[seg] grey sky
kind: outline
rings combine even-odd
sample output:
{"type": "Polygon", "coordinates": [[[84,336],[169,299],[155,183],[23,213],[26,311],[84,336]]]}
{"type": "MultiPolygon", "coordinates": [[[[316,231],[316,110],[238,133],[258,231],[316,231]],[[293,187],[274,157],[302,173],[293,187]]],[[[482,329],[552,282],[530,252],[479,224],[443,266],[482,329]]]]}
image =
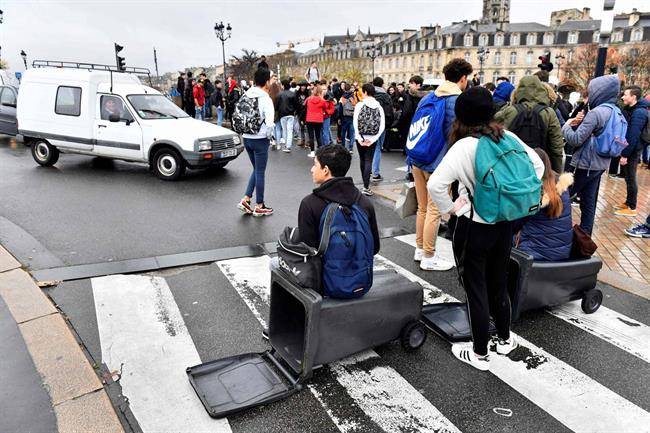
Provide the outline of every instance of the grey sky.
{"type": "MultiPolygon", "coordinates": [[[[240,52],[243,47],[263,53],[277,52],[275,43],[306,38],[321,38],[325,34],[344,34],[348,26],[353,32],[359,27],[366,32],[369,25],[373,32],[399,31],[403,29],[438,23],[444,26],[454,21],[477,19],[481,16],[482,0],[386,1],[382,0],[238,1],[178,0],[0,0],[0,8],[4,13],[4,23],[0,25],[0,41],[2,59],[7,60],[12,71],[24,70],[19,52],[26,50],[29,62],[36,58],[114,64],[113,41],[124,45],[127,65],[153,68],[153,46],[157,48],[160,74],[188,66],[221,64],[221,47],[212,31],[215,21],[231,22],[234,37],[226,43],[226,55],[240,52]]],[[[593,17],[598,19],[602,12],[602,0],[511,0],[511,22],[535,21],[548,25],[551,10],[591,7],[593,17]]],[[[633,7],[650,12],[650,0],[616,0],[616,12],[630,12],[633,7]]],[[[297,50],[310,49],[313,45],[298,45],[297,50]]]]}

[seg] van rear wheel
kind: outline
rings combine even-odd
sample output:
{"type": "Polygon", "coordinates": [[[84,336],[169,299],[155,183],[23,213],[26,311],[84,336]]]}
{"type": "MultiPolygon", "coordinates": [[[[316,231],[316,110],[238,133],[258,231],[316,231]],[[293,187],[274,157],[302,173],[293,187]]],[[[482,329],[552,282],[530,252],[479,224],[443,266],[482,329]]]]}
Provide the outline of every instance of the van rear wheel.
{"type": "Polygon", "coordinates": [[[157,151],[154,155],[152,163],[152,167],[157,177],[161,179],[171,181],[179,179],[185,171],[186,167],[185,162],[181,156],[174,149],[164,148],[157,151]]]}
{"type": "Polygon", "coordinates": [[[31,152],[34,159],[39,165],[44,166],[52,166],[58,161],[60,153],[58,149],[46,141],[42,140],[39,140],[32,143],[31,148],[31,152]]]}

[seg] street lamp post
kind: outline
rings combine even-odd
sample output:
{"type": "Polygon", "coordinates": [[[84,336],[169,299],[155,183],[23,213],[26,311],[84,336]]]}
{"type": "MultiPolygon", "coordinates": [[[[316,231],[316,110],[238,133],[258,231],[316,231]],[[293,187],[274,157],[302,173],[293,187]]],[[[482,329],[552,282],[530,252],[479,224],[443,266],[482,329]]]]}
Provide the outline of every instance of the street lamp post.
{"type": "Polygon", "coordinates": [[[562,63],[561,61],[565,59],[565,56],[561,54],[557,54],[555,57],[556,62],[558,67],[558,81],[562,80],[561,79],[561,69],[562,63]]]}
{"type": "Polygon", "coordinates": [[[372,79],[376,78],[375,77],[375,60],[378,56],[377,46],[373,44],[373,45],[368,48],[367,57],[371,59],[372,65],[372,79]]]}
{"type": "Polygon", "coordinates": [[[224,26],[223,22],[215,23],[214,30],[215,34],[222,44],[223,65],[223,69],[224,87],[228,76],[226,76],[226,69],[225,46],[225,41],[231,38],[231,34],[232,28],[228,22],[227,26],[224,26]]]}
{"type": "MultiPolygon", "coordinates": [[[[483,66],[488,57],[490,51],[484,47],[480,47],[477,53],[479,61],[480,62],[479,81],[483,81],[483,66]]],[[[479,84],[483,84],[482,82],[479,84]]]]}
{"type": "Polygon", "coordinates": [[[24,64],[26,70],[27,68],[27,55],[24,50],[21,50],[20,55],[22,57],[24,64]]]}
{"type": "Polygon", "coordinates": [[[614,10],[615,0],[603,0],[603,9],[604,13],[601,21],[600,38],[595,71],[595,78],[604,75],[608,48],[610,37],[613,27],[614,10]]]}

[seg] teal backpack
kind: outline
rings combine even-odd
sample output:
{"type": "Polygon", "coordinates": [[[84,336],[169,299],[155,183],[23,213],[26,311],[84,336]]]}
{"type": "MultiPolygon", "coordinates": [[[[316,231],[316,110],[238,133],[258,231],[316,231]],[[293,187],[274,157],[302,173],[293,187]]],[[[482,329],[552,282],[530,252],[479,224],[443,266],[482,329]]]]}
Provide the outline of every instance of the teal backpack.
{"type": "Polygon", "coordinates": [[[473,205],[475,210],[484,221],[491,223],[503,221],[512,221],[535,214],[540,209],[541,193],[541,182],[535,172],[534,166],[527,153],[517,139],[507,134],[497,143],[485,136],[481,137],[478,144],[475,161],[476,184],[473,199],[473,205]]]}

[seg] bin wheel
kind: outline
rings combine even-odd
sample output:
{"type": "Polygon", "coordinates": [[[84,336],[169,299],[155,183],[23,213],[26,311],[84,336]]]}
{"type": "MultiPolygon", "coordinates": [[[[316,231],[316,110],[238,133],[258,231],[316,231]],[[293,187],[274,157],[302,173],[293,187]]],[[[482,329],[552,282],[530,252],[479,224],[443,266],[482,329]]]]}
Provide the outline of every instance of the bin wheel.
{"type": "Polygon", "coordinates": [[[602,303],[603,298],[603,294],[601,290],[597,289],[593,289],[586,292],[583,297],[581,304],[582,311],[587,314],[591,314],[598,310],[602,303]]]}
{"type": "Polygon", "coordinates": [[[403,329],[401,333],[400,340],[402,346],[405,351],[410,352],[417,350],[423,345],[427,338],[427,331],[424,325],[418,321],[411,321],[403,329]]]}

